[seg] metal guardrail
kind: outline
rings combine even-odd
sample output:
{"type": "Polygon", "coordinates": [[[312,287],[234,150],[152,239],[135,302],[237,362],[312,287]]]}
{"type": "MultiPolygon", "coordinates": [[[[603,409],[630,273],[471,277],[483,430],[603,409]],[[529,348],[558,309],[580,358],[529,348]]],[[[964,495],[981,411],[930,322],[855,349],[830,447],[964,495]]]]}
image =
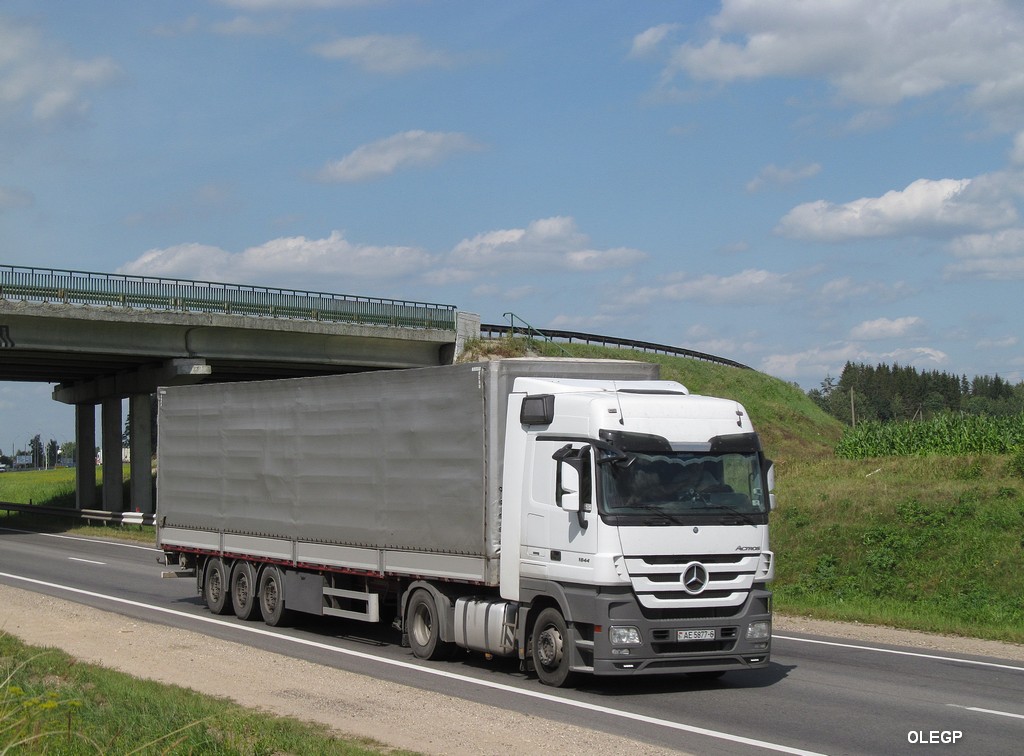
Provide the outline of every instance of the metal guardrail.
{"type": "Polygon", "coordinates": [[[74,509],[36,505],[24,505],[6,502],[0,502],[0,510],[11,511],[57,517],[77,518],[91,522],[102,522],[110,524],[137,525],[155,525],[155,515],[129,511],[122,511],[114,512],[102,510],[82,509],[74,509]]]}
{"type": "Polygon", "coordinates": [[[578,332],[552,329],[541,329],[492,324],[480,324],[481,338],[500,338],[510,334],[528,337],[539,335],[549,341],[560,339],[570,343],[574,341],[601,346],[622,347],[640,351],[685,357],[748,370],[753,369],[748,366],[732,360],[701,352],[678,347],[643,341],[578,332]]]}
{"type": "Polygon", "coordinates": [[[398,327],[456,330],[456,309],[455,305],[447,305],[235,284],[0,265],[0,298],[8,299],[153,310],[213,313],[244,316],[294,319],[398,327]]]}

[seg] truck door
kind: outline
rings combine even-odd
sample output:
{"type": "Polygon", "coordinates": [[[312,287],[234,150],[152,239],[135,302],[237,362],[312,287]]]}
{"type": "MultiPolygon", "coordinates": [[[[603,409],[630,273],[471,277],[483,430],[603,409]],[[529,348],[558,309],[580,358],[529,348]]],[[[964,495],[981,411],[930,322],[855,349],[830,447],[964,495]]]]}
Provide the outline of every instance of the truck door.
{"type": "Polygon", "coordinates": [[[597,512],[594,504],[593,469],[593,454],[586,443],[535,439],[530,460],[530,485],[526,488],[529,492],[524,513],[523,542],[524,546],[523,573],[533,576],[586,582],[584,573],[589,572],[597,541],[597,512]]]}

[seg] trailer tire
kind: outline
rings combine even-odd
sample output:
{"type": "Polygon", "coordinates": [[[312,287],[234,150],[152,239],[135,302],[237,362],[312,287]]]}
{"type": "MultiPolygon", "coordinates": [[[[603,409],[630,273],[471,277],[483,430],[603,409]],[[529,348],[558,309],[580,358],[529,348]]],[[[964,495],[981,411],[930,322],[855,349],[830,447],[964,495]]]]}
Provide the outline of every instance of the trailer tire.
{"type": "Polygon", "coordinates": [[[555,687],[565,687],[573,682],[574,676],[570,669],[571,650],[567,647],[570,641],[567,625],[561,612],[555,608],[549,607],[542,610],[535,621],[530,645],[533,664],[538,677],[543,684],[555,687]]]}
{"type": "Polygon", "coordinates": [[[406,625],[410,647],[417,658],[428,660],[442,660],[451,658],[456,650],[455,644],[443,641],[440,636],[440,620],[435,600],[429,591],[420,588],[412,594],[407,607],[407,621],[406,625]]]}
{"type": "Polygon", "coordinates": [[[249,562],[240,560],[235,563],[231,573],[230,594],[232,607],[237,618],[246,621],[256,619],[261,611],[258,596],[258,590],[256,568],[249,562]]]}
{"type": "Polygon", "coordinates": [[[266,565],[260,574],[259,580],[258,601],[265,624],[274,627],[286,626],[289,622],[292,614],[286,609],[285,586],[284,576],[281,570],[275,565],[266,565]]]}
{"type": "Polygon", "coordinates": [[[227,569],[223,561],[215,556],[207,561],[205,571],[203,585],[203,597],[207,606],[212,613],[219,615],[227,614],[232,609],[229,600],[230,589],[227,569]]]}

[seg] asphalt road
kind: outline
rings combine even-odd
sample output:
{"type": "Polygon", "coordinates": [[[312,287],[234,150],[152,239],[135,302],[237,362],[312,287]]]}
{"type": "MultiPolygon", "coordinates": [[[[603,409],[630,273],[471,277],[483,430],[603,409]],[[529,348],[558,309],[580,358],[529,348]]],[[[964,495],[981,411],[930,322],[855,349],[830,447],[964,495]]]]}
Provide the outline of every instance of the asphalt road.
{"type": "Polygon", "coordinates": [[[519,672],[517,663],[469,655],[455,662],[435,663],[417,661],[388,626],[315,618],[283,630],[211,615],[196,595],[193,579],[161,580],[156,550],[137,545],[0,529],[0,583],[73,601],[146,621],[168,624],[341,669],[549,719],[560,720],[665,747],[701,754],[748,754],[770,752],[845,754],[911,754],[929,750],[965,754],[1019,754],[1024,740],[1024,663],[870,644],[793,633],[775,636],[771,665],[763,670],[731,673],[710,684],[684,678],[593,680],[574,690],[554,690],[519,672]]]}

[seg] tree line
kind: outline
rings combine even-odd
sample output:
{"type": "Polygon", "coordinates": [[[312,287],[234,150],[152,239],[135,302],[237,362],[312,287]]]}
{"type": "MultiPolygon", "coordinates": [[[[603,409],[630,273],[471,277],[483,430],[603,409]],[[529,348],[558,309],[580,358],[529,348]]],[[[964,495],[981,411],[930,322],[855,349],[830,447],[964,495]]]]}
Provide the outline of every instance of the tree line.
{"type": "Polygon", "coordinates": [[[911,366],[879,364],[874,366],[861,363],[847,362],[838,380],[827,374],[820,386],[807,392],[809,397],[829,414],[850,425],[866,421],[890,422],[917,419],[927,420],[946,412],[996,416],[1018,415],[1024,412],[1024,382],[1013,384],[998,376],[976,376],[970,381],[965,374],[960,376],[938,371],[919,371],[911,366]]]}

